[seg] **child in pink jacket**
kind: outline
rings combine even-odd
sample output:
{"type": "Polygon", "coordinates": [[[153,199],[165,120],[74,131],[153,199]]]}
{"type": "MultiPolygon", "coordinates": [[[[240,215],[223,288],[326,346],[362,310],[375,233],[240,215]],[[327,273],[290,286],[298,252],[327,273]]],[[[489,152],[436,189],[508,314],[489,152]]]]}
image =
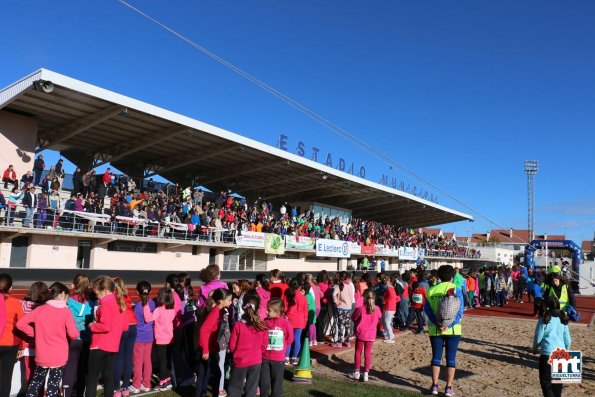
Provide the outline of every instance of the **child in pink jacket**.
{"type": "Polygon", "coordinates": [[[229,345],[229,350],[233,355],[233,363],[229,387],[229,397],[242,397],[245,385],[245,396],[255,396],[259,384],[262,359],[262,354],[266,351],[268,343],[268,330],[262,319],[258,316],[258,298],[254,296],[246,298],[243,304],[243,314],[240,320],[235,325],[231,333],[229,345]]]}
{"type": "Polygon", "coordinates": [[[26,393],[27,397],[37,397],[39,390],[44,386],[47,375],[47,384],[46,393],[47,397],[58,396],[64,368],[68,359],[69,345],[68,337],[72,341],[80,336],[71,313],[66,304],[69,297],[69,289],[61,283],[55,283],[49,288],[50,299],[46,304],[29,313],[18,321],[17,327],[30,337],[34,337],[37,349],[35,358],[36,368],[30,382],[26,393]]]}
{"type": "Polygon", "coordinates": [[[171,358],[172,351],[171,351],[174,335],[174,322],[176,319],[177,313],[175,309],[174,292],[169,287],[164,287],[158,292],[157,301],[157,306],[152,313],[148,304],[143,307],[144,321],[149,322],[154,321],[154,326],[155,344],[159,359],[159,377],[160,381],[154,390],[161,391],[169,390],[172,388],[171,375],[171,358]]]}
{"type": "Polygon", "coordinates": [[[348,376],[352,379],[359,380],[360,378],[361,354],[363,349],[365,360],[363,378],[364,382],[368,381],[368,375],[372,362],[372,351],[374,342],[376,338],[376,332],[378,324],[382,314],[380,309],[375,305],[376,295],[371,289],[364,290],[363,298],[364,304],[356,309],[352,315],[352,319],[354,323],[356,340],[355,353],[355,371],[348,376]]]}

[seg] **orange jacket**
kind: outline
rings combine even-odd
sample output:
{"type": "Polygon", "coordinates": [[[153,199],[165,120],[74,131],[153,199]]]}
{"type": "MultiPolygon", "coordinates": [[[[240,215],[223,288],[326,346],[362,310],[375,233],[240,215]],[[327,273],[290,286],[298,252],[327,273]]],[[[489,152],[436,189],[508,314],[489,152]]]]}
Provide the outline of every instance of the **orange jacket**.
{"type": "Polygon", "coordinates": [[[21,344],[21,340],[14,332],[17,323],[24,315],[21,301],[12,297],[8,295],[4,295],[5,299],[6,316],[7,316],[6,326],[1,338],[0,339],[0,346],[16,346],[21,344]]]}

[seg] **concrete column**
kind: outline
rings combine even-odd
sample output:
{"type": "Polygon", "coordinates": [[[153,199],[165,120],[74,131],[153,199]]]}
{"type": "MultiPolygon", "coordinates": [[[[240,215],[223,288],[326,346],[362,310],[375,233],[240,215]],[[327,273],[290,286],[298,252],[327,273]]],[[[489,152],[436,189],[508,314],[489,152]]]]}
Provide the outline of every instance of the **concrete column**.
{"type": "Polygon", "coordinates": [[[338,260],[338,271],[346,271],[347,269],[348,263],[348,259],[342,258],[338,260]]]}
{"type": "MultiPolygon", "coordinates": [[[[6,169],[9,164],[13,165],[19,179],[25,173],[33,168],[38,129],[38,122],[33,118],[24,116],[4,111],[0,111],[0,162],[2,165],[2,172],[6,169]]],[[[48,170],[50,165],[45,165],[48,170]]]]}
{"type": "Polygon", "coordinates": [[[215,264],[218,265],[221,270],[223,270],[224,258],[224,252],[221,248],[220,250],[218,250],[216,255],[215,258],[215,264]]]}

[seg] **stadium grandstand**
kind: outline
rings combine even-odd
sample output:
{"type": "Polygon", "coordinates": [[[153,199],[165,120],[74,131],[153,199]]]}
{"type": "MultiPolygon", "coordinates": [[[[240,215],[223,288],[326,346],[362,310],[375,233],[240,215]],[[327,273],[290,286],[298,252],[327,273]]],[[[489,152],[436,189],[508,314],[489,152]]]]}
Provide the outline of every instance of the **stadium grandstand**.
{"type": "Polygon", "coordinates": [[[372,182],[219,128],[45,69],[40,69],[0,91],[0,166],[3,171],[0,237],[0,267],[168,270],[196,270],[215,262],[225,270],[331,270],[357,268],[364,256],[385,263],[387,271],[413,265],[423,259],[433,268],[447,262],[461,267],[465,261],[481,261],[480,254],[463,239],[424,227],[472,219],[471,216],[408,193],[372,182]],[[57,151],[79,168],[65,171],[60,163],[46,165],[41,154],[45,150],[57,151]],[[97,174],[95,168],[107,164],[112,168],[97,174]],[[175,183],[158,183],[152,179],[158,176],[175,183]]]}

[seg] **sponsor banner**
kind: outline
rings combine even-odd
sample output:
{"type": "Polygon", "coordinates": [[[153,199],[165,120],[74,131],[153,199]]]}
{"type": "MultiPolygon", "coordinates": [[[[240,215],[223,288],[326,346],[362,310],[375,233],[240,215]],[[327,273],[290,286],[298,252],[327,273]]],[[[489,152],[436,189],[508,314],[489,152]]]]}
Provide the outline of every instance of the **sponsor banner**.
{"type": "Polygon", "coordinates": [[[315,248],[316,240],[312,238],[304,236],[296,236],[290,235],[292,236],[285,236],[285,248],[297,249],[302,250],[314,250],[315,248]]]}
{"type": "Polygon", "coordinates": [[[376,250],[374,245],[367,246],[365,245],[361,245],[361,253],[365,255],[375,255],[376,250]]]}
{"type": "Polygon", "coordinates": [[[400,247],[398,250],[398,255],[399,259],[410,260],[417,260],[418,256],[418,252],[417,248],[411,247],[400,247]]]}
{"type": "Polygon", "coordinates": [[[558,348],[551,353],[548,362],[551,366],[551,375],[552,383],[581,383],[582,379],[582,352],[578,351],[568,351],[558,348]]]}
{"type": "Polygon", "coordinates": [[[285,253],[285,247],[282,235],[277,234],[265,233],[265,254],[276,254],[281,255],[285,253]]]}
{"type": "Polygon", "coordinates": [[[350,254],[362,254],[361,247],[359,244],[360,243],[353,242],[349,242],[350,250],[350,254]]]}
{"type": "Polygon", "coordinates": [[[339,240],[321,239],[316,239],[316,256],[325,257],[329,257],[350,258],[350,246],[349,242],[339,240]]]}
{"type": "Polygon", "coordinates": [[[395,248],[388,247],[383,245],[376,245],[375,249],[377,255],[397,256],[398,256],[398,250],[395,248]]]}
{"type": "Polygon", "coordinates": [[[236,244],[238,245],[259,248],[265,248],[265,233],[245,231],[240,235],[236,235],[236,244]]]}

